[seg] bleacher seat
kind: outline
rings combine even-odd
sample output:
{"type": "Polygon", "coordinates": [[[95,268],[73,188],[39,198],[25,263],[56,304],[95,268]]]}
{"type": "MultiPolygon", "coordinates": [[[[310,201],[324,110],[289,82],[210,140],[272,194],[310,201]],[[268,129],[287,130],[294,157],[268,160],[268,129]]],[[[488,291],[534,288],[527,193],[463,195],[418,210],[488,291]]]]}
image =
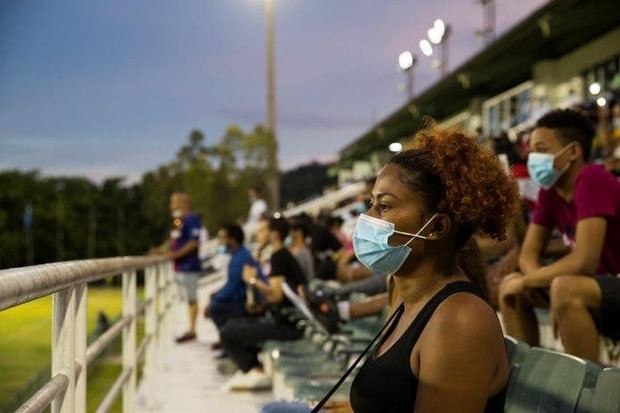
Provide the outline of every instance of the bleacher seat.
{"type": "Polygon", "coordinates": [[[607,368],[601,372],[597,380],[595,388],[585,388],[582,392],[579,402],[577,413],[616,413],[620,412],[620,369],[616,368],[607,368]]]}
{"type": "Polygon", "coordinates": [[[506,347],[508,355],[509,361],[512,367],[516,365],[520,366],[527,354],[530,348],[528,344],[517,340],[510,336],[504,336],[504,340],[506,347]]]}
{"type": "Polygon", "coordinates": [[[602,369],[593,363],[565,354],[540,348],[533,348],[528,351],[509,388],[505,405],[505,413],[573,413],[576,409],[583,388],[594,388],[597,376],[602,369]]]}

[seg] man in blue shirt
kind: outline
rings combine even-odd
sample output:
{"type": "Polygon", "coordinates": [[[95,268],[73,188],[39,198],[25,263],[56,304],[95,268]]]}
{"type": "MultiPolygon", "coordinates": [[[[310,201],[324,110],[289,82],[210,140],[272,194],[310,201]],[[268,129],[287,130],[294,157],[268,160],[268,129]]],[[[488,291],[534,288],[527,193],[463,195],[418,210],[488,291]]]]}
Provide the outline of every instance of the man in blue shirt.
{"type": "Polygon", "coordinates": [[[212,295],[210,303],[205,313],[205,315],[210,317],[219,329],[223,326],[228,319],[245,315],[246,293],[246,285],[242,278],[243,266],[248,265],[256,267],[256,263],[248,249],[243,246],[244,238],[244,233],[241,227],[235,224],[230,224],[222,227],[218,233],[220,244],[225,246],[227,251],[232,255],[228,267],[228,276],[225,285],[218,291],[212,295]]]}
{"type": "Polygon", "coordinates": [[[198,255],[201,221],[199,216],[190,211],[190,198],[186,193],[176,192],[171,195],[170,208],[173,220],[173,228],[170,235],[170,248],[166,256],[174,261],[174,267],[177,283],[179,284],[181,296],[187,301],[189,309],[189,328],[187,332],[176,339],[177,344],[196,339],[196,321],[198,312],[197,299],[197,285],[201,269],[201,263],[198,255]]]}

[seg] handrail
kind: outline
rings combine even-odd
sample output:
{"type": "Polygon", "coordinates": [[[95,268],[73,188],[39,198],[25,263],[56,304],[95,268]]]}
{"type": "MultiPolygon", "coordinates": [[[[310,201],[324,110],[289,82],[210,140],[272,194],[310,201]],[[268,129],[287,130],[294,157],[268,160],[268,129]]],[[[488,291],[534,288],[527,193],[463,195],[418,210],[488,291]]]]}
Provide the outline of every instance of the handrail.
{"type": "Polygon", "coordinates": [[[120,335],[125,327],[131,323],[133,317],[125,316],[120,319],[95,340],[87,349],[86,354],[87,365],[89,365],[120,335]]]}
{"type": "Polygon", "coordinates": [[[136,352],[136,357],[139,361],[143,359],[145,357],[148,346],[150,343],[153,337],[152,335],[148,335],[143,338],[142,342],[138,348],[136,352]]]}
{"type": "Polygon", "coordinates": [[[97,412],[107,412],[122,391],[124,412],[135,411],[135,394],[139,367],[144,358],[144,371],[148,372],[153,361],[159,357],[161,338],[168,334],[171,324],[170,316],[174,293],[172,268],[167,259],[159,257],[118,257],[111,258],[55,263],[0,271],[0,311],[52,294],[52,379],[36,392],[18,411],[22,413],[44,412],[51,404],[52,413],[84,413],[86,409],[86,378],[89,365],[122,334],[123,371],[105,397],[97,412]],[[123,316],[87,347],[87,317],[86,313],[87,283],[106,277],[122,275],[123,316]],[[146,297],[143,303],[138,305],[136,282],[137,271],[144,271],[146,297]],[[143,341],[137,346],[137,318],[145,316],[145,333],[143,341]]]}
{"type": "Polygon", "coordinates": [[[106,413],[110,410],[117,398],[120,394],[124,384],[128,381],[133,372],[134,374],[133,368],[128,368],[123,371],[118,377],[110,389],[97,409],[95,413],[106,413]]]}
{"type": "Polygon", "coordinates": [[[163,257],[117,257],[110,258],[63,262],[39,265],[5,270],[0,270],[0,311],[62,290],[76,284],[92,282],[110,275],[136,270],[165,261],[163,257]]]}
{"type": "Polygon", "coordinates": [[[52,402],[57,396],[66,390],[69,384],[69,379],[66,375],[58,374],[47,383],[17,410],[16,413],[39,413],[44,411],[52,402]]]}

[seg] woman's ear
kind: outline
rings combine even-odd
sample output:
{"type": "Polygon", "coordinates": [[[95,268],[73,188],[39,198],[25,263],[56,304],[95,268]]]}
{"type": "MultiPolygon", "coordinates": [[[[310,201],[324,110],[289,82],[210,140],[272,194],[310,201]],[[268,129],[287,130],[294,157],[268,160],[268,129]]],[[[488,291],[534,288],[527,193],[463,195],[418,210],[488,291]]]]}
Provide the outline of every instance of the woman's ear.
{"type": "Polygon", "coordinates": [[[451,218],[446,214],[437,214],[433,219],[433,221],[430,226],[430,232],[426,235],[429,240],[439,240],[444,238],[450,233],[452,226],[451,218]]]}

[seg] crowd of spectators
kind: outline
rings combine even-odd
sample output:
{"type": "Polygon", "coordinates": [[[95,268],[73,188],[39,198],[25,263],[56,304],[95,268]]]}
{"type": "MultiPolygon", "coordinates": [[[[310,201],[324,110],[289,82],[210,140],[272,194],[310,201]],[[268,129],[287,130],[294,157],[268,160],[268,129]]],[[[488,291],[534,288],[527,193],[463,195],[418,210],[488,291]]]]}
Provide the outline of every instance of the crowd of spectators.
{"type": "MultiPolygon", "coordinates": [[[[520,196],[519,213],[514,214],[499,240],[477,233],[464,242],[458,254],[458,265],[466,276],[480,286],[480,294],[499,314],[505,333],[534,346],[540,346],[538,309],[546,309],[566,352],[596,362],[600,360],[600,336],[620,341],[620,172],[620,101],[612,101],[604,108],[584,103],[572,109],[551,111],[542,117],[531,130],[522,131],[513,142],[505,134],[481,143],[501,160],[506,172],[514,181],[520,196]]],[[[339,215],[327,210],[315,217],[303,213],[295,216],[273,218],[268,215],[258,189],[252,189],[251,240],[237,224],[223,225],[218,234],[219,252],[230,256],[225,286],[213,295],[204,314],[213,320],[220,333],[221,341],[212,347],[221,350],[220,361],[233,365],[234,374],[225,385],[228,390],[251,390],[269,387],[272,382],[258,358],[262,345],[269,340],[304,340],[303,328],[286,317],[293,305],[286,291],[296,294],[309,304],[318,320],[332,333],[351,320],[383,314],[397,295],[392,274],[364,264],[356,255],[352,238],[358,218],[369,210],[374,180],[369,180],[365,190],[349,202],[345,212],[339,215]],[[364,295],[365,299],[350,300],[351,294],[364,295]]]]}

